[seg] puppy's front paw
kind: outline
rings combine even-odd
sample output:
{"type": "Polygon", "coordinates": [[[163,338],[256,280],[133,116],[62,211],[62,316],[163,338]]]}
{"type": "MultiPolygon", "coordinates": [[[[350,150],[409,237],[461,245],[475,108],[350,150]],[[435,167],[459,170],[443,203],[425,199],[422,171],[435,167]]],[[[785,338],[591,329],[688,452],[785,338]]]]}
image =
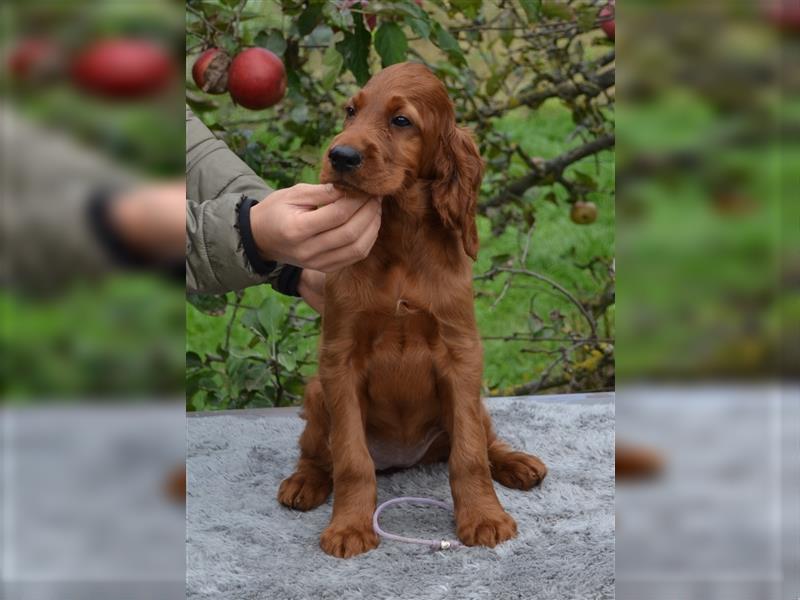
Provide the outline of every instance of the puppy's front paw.
{"type": "Polygon", "coordinates": [[[516,536],[517,530],[516,523],[513,518],[500,508],[490,511],[492,512],[482,513],[474,511],[466,512],[457,518],[457,531],[459,539],[467,546],[474,546],[479,545],[493,547],[516,536]]]}
{"type": "Polygon", "coordinates": [[[340,558],[349,558],[368,551],[377,547],[379,542],[378,537],[372,529],[371,525],[368,521],[364,523],[357,523],[348,522],[336,523],[332,522],[323,532],[320,539],[320,547],[329,555],[340,558]]]}

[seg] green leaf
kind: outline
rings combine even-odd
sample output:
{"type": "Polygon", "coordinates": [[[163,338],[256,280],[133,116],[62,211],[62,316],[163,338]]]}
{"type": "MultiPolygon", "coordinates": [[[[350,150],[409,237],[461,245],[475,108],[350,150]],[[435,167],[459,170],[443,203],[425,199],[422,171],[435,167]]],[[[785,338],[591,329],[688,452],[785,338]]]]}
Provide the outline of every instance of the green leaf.
{"type": "Polygon", "coordinates": [[[280,322],[284,314],[285,309],[282,303],[276,298],[272,296],[267,296],[259,307],[257,315],[262,328],[269,338],[277,337],[280,322]]]}
{"type": "Polygon", "coordinates": [[[273,29],[267,31],[263,31],[258,34],[255,39],[255,45],[269,50],[279,56],[283,56],[287,46],[286,42],[281,31],[273,29]]]}
{"type": "Polygon", "coordinates": [[[399,15],[420,19],[428,19],[428,14],[414,2],[410,0],[403,2],[397,2],[377,3],[371,4],[370,9],[380,16],[393,17],[399,15]]]}
{"type": "Polygon", "coordinates": [[[508,29],[500,32],[500,38],[507,49],[512,43],[515,39],[515,31],[512,29],[508,29]]]}
{"type": "Polygon", "coordinates": [[[302,169],[300,174],[297,179],[297,182],[302,183],[307,183],[316,184],[319,180],[318,169],[307,165],[302,169]]]}
{"type": "Polygon", "coordinates": [[[187,298],[188,302],[194,306],[198,310],[206,314],[213,316],[220,316],[225,314],[227,306],[227,297],[225,294],[217,295],[188,293],[187,298]]]}
{"type": "Polygon", "coordinates": [[[289,352],[282,352],[278,354],[278,363],[286,369],[290,371],[294,371],[297,366],[297,362],[296,358],[293,353],[289,352]]]}
{"type": "Polygon", "coordinates": [[[250,138],[251,142],[262,144],[266,149],[273,149],[277,147],[278,141],[275,137],[274,133],[267,129],[258,129],[253,132],[250,138]]]}
{"type": "Polygon", "coordinates": [[[465,65],[466,61],[458,42],[447,29],[437,22],[434,26],[435,37],[434,41],[437,46],[446,52],[451,62],[457,65],[465,65]]]}
{"type": "Polygon", "coordinates": [[[517,32],[515,28],[517,24],[514,11],[508,7],[498,15],[497,24],[500,29],[499,35],[505,46],[508,48],[515,39],[515,35],[517,32]]]}
{"type": "Polygon", "coordinates": [[[212,390],[216,388],[218,384],[215,370],[205,367],[200,369],[194,370],[187,375],[186,380],[186,392],[189,397],[204,390],[212,390]]]}
{"type": "MultiPolygon", "coordinates": [[[[257,408],[271,407],[275,406],[274,402],[264,394],[262,390],[257,390],[250,398],[247,404],[248,407],[257,408]]],[[[268,380],[264,388],[273,393],[274,388],[268,380]]]]}
{"type": "Polygon", "coordinates": [[[525,223],[528,228],[532,228],[536,221],[536,210],[534,204],[528,204],[523,207],[523,216],[525,223]]]}
{"type": "MultiPolygon", "coordinates": [[[[220,107],[218,104],[212,100],[204,97],[201,97],[187,89],[185,101],[195,113],[203,113],[216,110],[220,107]]],[[[192,86],[196,88],[192,82],[192,86]]]]}
{"type": "Polygon", "coordinates": [[[226,374],[231,378],[236,372],[240,370],[245,363],[246,359],[240,356],[231,356],[225,364],[225,368],[226,374]]]}
{"type": "Polygon", "coordinates": [[[192,406],[194,411],[202,411],[206,408],[205,399],[200,395],[196,395],[191,401],[192,406]]]}
{"type": "Polygon", "coordinates": [[[579,30],[583,32],[590,31],[595,28],[597,16],[597,9],[593,6],[580,9],[578,12],[577,19],[579,30]]]}
{"type": "Polygon", "coordinates": [[[326,47],[331,45],[336,41],[340,40],[342,36],[337,37],[337,35],[324,21],[312,34],[308,36],[307,43],[319,46],[320,47],[324,46],[326,47]]]}
{"type": "Polygon", "coordinates": [[[258,309],[250,309],[243,314],[241,318],[241,323],[246,327],[250,329],[254,329],[261,333],[262,331],[258,316],[258,309]]]}
{"type": "Polygon", "coordinates": [[[323,4],[311,4],[299,17],[296,22],[298,31],[301,36],[306,36],[314,30],[321,19],[323,7],[323,4]]]}
{"type": "Polygon", "coordinates": [[[240,48],[240,43],[238,39],[231,35],[227,34],[220,34],[222,35],[217,35],[215,39],[218,46],[225,50],[230,56],[235,56],[238,52],[240,48]]]}
{"type": "MultiPolygon", "coordinates": [[[[276,13],[294,17],[300,14],[304,8],[305,2],[302,0],[282,0],[276,3],[280,6],[280,11],[275,11],[276,13]]],[[[270,5],[264,8],[264,12],[273,12],[274,10],[270,5]]],[[[266,4],[268,3],[264,2],[262,3],[266,4]]]]}
{"type": "Polygon", "coordinates": [[[344,58],[338,50],[332,46],[325,51],[322,60],[323,69],[322,80],[322,87],[326,90],[330,90],[337,80],[344,64],[344,58]]]}
{"type": "Polygon", "coordinates": [[[429,39],[431,31],[431,26],[427,19],[421,19],[413,17],[406,18],[406,22],[413,31],[423,39],[429,39]]]}
{"type": "Polygon", "coordinates": [[[375,47],[382,60],[382,67],[386,67],[406,60],[408,45],[405,35],[399,25],[393,22],[384,22],[378,29],[375,36],[375,47]]]}
{"type": "Polygon", "coordinates": [[[226,366],[226,370],[234,395],[238,395],[242,390],[253,391],[263,388],[269,377],[269,373],[265,365],[261,362],[255,362],[247,358],[239,357],[232,357],[228,362],[226,366]]]}
{"type": "Polygon", "coordinates": [[[531,23],[535,22],[539,20],[541,16],[542,3],[541,0],[519,0],[521,5],[527,16],[529,22],[531,23]]]}
{"type": "Polygon", "coordinates": [[[505,75],[501,72],[497,72],[492,75],[486,82],[486,94],[489,96],[494,96],[499,90],[505,75]]]}
{"type": "Polygon", "coordinates": [[[264,387],[270,376],[265,366],[262,364],[250,362],[247,366],[240,371],[240,375],[239,384],[241,388],[250,391],[257,391],[264,387]]]}
{"type": "Polygon", "coordinates": [[[336,44],[336,48],[341,54],[344,60],[344,64],[354,75],[358,84],[363,86],[368,81],[370,76],[368,60],[372,37],[363,24],[363,19],[355,19],[355,33],[345,32],[345,36],[343,40],[336,44]]]}
{"type": "Polygon", "coordinates": [[[308,104],[302,103],[297,105],[291,110],[289,114],[289,118],[294,122],[299,124],[303,124],[308,121],[309,113],[308,104]]]}
{"type": "Polygon", "coordinates": [[[186,351],[185,363],[187,369],[194,368],[202,366],[203,362],[202,358],[197,352],[191,351],[186,351]]]}
{"type": "Polygon", "coordinates": [[[482,0],[451,0],[451,5],[462,12],[471,19],[475,19],[477,16],[482,4],[482,0]]]}
{"type": "Polygon", "coordinates": [[[208,19],[213,19],[217,17],[224,11],[230,12],[227,7],[211,1],[206,0],[201,3],[200,10],[204,15],[208,19]]]}
{"type": "Polygon", "coordinates": [[[246,21],[262,17],[262,13],[255,11],[243,11],[238,19],[241,21],[246,21]]]}
{"type": "MultiPolygon", "coordinates": [[[[355,20],[351,11],[347,8],[343,8],[339,4],[332,2],[326,2],[324,8],[325,19],[328,25],[339,29],[343,31],[349,31],[354,25],[355,20]]],[[[361,20],[359,15],[359,20],[361,20]]]]}
{"type": "Polygon", "coordinates": [[[287,73],[288,89],[289,87],[290,92],[298,93],[302,93],[304,89],[304,84],[299,71],[294,69],[289,69],[287,73]]]}
{"type": "Polygon", "coordinates": [[[574,171],[573,176],[575,181],[578,185],[586,190],[591,191],[597,190],[597,183],[595,179],[591,176],[585,173],[578,171],[574,171]]]}
{"type": "Polygon", "coordinates": [[[564,20],[571,20],[573,16],[572,10],[569,5],[564,4],[558,0],[542,0],[540,4],[542,14],[549,18],[564,20]]]}

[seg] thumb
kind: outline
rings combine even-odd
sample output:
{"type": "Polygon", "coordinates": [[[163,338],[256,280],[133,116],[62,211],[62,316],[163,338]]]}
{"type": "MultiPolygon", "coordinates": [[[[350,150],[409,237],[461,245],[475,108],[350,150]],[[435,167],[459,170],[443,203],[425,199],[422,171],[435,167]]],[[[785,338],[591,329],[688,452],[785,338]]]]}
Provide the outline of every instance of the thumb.
{"type": "Polygon", "coordinates": [[[328,205],[342,198],[345,194],[341,191],[336,189],[332,183],[328,183],[326,184],[309,186],[310,188],[305,199],[309,204],[318,207],[328,205]]]}

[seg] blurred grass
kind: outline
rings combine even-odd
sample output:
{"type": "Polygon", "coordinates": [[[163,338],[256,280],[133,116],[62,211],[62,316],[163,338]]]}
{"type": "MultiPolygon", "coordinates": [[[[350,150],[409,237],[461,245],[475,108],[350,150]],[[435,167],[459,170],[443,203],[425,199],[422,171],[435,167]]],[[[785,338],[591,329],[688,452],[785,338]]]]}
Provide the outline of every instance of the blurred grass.
{"type": "MultiPolygon", "coordinates": [[[[686,91],[675,91],[647,104],[629,104],[620,114],[616,128],[620,139],[620,164],[639,152],[694,152],[709,159],[673,174],[634,183],[620,200],[619,234],[620,272],[618,286],[620,310],[625,314],[618,333],[618,372],[624,377],[679,375],[698,377],[710,372],[744,376],[757,372],[768,372],[775,367],[775,354],[782,327],[782,302],[775,301],[781,266],[781,225],[792,221],[785,208],[791,206],[796,218],[796,203],[781,204],[781,180],[799,164],[800,152],[779,147],[776,137],[770,142],[770,124],[765,122],[766,143],[727,145],[719,152],[713,142],[720,134],[719,115],[702,99],[686,91]],[[727,207],[723,201],[727,193],[737,204],[727,207]]],[[[725,130],[735,130],[737,122],[730,118],[725,130]]]]}
{"type": "Polygon", "coordinates": [[[176,302],[176,284],[151,276],[135,276],[126,274],[110,278],[100,283],[77,283],[54,298],[45,299],[4,292],[0,292],[0,312],[4,317],[0,333],[0,380],[4,402],[25,403],[35,400],[55,400],[103,396],[145,397],[155,394],[179,394],[184,382],[184,353],[179,341],[184,333],[184,318],[180,303],[176,302]]]}

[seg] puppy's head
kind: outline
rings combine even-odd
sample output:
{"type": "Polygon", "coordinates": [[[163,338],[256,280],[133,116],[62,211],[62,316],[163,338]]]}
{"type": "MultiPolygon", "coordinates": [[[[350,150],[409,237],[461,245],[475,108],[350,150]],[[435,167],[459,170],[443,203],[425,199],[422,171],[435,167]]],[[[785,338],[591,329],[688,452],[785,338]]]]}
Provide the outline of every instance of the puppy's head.
{"type": "Polygon", "coordinates": [[[424,64],[404,63],[388,67],[373,77],[345,106],[344,131],[335,137],[327,151],[321,174],[321,181],[371,196],[397,196],[419,179],[431,181],[432,202],[444,225],[459,232],[467,255],[475,258],[478,243],[474,217],[483,165],[474,142],[467,131],[456,126],[453,105],[442,82],[424,64]]]}

